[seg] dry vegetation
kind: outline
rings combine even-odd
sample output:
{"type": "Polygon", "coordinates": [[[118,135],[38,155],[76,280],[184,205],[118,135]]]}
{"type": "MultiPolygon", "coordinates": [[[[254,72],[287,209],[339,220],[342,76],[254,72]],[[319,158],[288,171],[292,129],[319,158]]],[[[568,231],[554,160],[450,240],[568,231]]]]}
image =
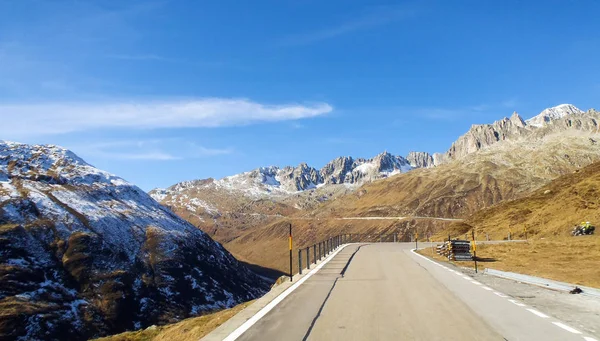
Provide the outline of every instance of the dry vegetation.
{"type": "MultiPolygon", "coordinates": [[[[305,248],[325,239],[340,234],[355,234],[371,235],[371,238],[377,238],[374,236],[398,234],[398,240],[409,241],[417,225],[420,234],[424,236],[428,233],[445,228],[450,222],[422,219],[388,220],[347,220],[325,219],[288,219],[257,228],[226,244],[226,248],[237,258],[246,262],[277,270],[285,273],[289,272],[288,226],[292,222],[294,238],[294,260],[297,256],[297,247],[305,248]]],[[[297,272],[297,260],[293,262],[294,272],[297,272]]]]}
{"type": "MultiPolygon", "coordinates": [[[[505,202],[477,212],[462,223],[451,224],[449,228],[435,235],[438,241],[450,235],[454,237],[462,237],[475,228],[478,240],[484,240],[487,234],[492,239],[506,239],[510,230],[513,239],[528,237],[528,243],[516,243],[481,246],[478,250],[479,257],[496,259],[492,263],[484,263],[484,266],[496,269],[533,275],[587,286],[600,287],[600,274],[597,269],[600,259],[600,229],[595,236],[571,237],[570,233],[574,225],[584,221],[589,221],[596,226],[600,225],[600,162],[598,162],[558,178],[527,196],[516,200],[505,202]]],[[[431,256],[431,252],[427,249],[424,253],[431,256]]]]}
{"type": "Polygon", "coordinates": [[[215,329],[249,305],[255,301],[250,301],[228,309],[198,317],[186,319],[174,324],[162,326],[157,326],[133,332],[127,332],[99,339],[95,339],[95,341],[188,341],[197,341],[215,329]]]}
{"type": "Polygon", "coordinates": [[[567,237],[575,225],[587,220],[596,225],[600,225],[600,162],[586,167],[574,173],[562,176],[524,198],[503,203],[478,212],[466,220],[467,224],[476,228],[480,237],[487,233],[495,239],[504,239],[510,230],[516,238],[523,238],[526,230],[529,237],[539,238],[546,237],[567,237]]]}
{"type": "MultiPolygon", "coordinates": [[[[513,243],[482,245],[477,246],[477,257],[490,260],[483,262],[479,262],[479,269],[488,268],[530,275],[586,286],[600,288],[600,272],[598,272],[598,265],[600,261],[600,236],[591,236],[569,237],[535,240],[530,240],[525,243],[513,243]]],[[[432,248],[427,248],[420,251],[421,254],[443,261],[448,261],[444,257],[434,254],[432,248]]],[[[452,262],[460,266],[473,267],[473,262],[452,262]]]]}

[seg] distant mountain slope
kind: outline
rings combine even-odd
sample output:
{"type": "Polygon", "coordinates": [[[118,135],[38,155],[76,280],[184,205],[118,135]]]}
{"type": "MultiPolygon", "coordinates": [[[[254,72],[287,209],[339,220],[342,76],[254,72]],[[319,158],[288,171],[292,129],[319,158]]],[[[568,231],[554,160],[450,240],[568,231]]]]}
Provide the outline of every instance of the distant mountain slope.
{"type": "Polygon", "coordinates": [[[222,242],[226,242],[238,236],[244,230],[259,225],[263,225],[312,207],[343,194],[350,192],[362,184],[408,171],[413,168],[405,158],[384,152],[371,159],[340,157],[333,160],[319,170],[311,167],[303,163],[296,167],[264,167],[218,180],[210,179],[181,182],[166,189],[153,189],[149,194],[181,216],[222,242]]]}
{"type": "Polygon", "coordinates": [[[567,235],[572,231],[573,227],[583,221],[589,221],[596,226],[600,226],[600,162],[596,162],[573,173],[569,173],[554,180],[528,195],[519,199],[502,203],[479,211],[467,219],[466,223],[477,228],[478,233],[487,233],[495,238],[505,238],[510,230],[515,238],[523,238],[527,228],[528,237],[563,236],[567,235]]]}
{"type": "Polygon", "coordinates": [[[175,320],[217,308],[228,307],[261,295],[267,288],[267,284],[232,257],[220,244],[155,201],[140,189],[113,175],[94,168],[71,152],[56,146],[36,146],[0,141],[0,339],[50,339],[77,340],[175,320]]]}
{"type": "Polygon", "coordinates": [[[554,132],[542,131],[525,139],[499,143],[434,168],[419,169],[391,178],[364,185],[354,193],[342,196],[317,208],[312,214],[318,217],[337,216],[402,216],[407,215],[436,217],[463,218],[481,209],[505,200],[511,200],[540,187],[559,176],[572,172],[593,162],[600,160],[600,134],[586,126],[572,125],[570,130],[561,130],[565,126],[556,121],[554,132]]]}

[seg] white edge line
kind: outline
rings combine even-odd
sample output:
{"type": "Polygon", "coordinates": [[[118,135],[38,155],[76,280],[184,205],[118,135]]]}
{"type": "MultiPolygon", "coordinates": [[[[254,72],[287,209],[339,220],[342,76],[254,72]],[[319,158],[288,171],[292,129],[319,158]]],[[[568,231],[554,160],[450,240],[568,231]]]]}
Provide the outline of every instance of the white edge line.
{"type": "Polygon", "coordinates": [[[526,305],[515,300],[511,299],[509,299],[509,303],[510,302],[516,305],[521,307],[525,307],[526,305]]]}
{"type": "Polygon", "coordinates": [[[319,270],[339,253],[342,249],[351,244],[344,244],[316,267],[290,287],[270,302],[253,316],[227,336],[223,341],[234,341],[250,328],[296,289],[319,270]]]}
{"type": "Polygon", "coordinates": [[[581,332],[571,327],[560,322],[551,322],[555,325],[572,333],[577,334],[581,334],[581,332]]]}
{"type": "MultiPolygon", "coordinates": [[[[575,334],[582,334],[581,332],[571,327],[560,322],[551,322],[555,325],[563,329],[575,334]]],[[[455,270],[452,270],[426,257],[415,252],[415,248],[410,251],[426,260],[458,274],[455,270]]],[[[549,318],[549,316],[543,313],[533,309],[525,309],[536,315],[543,318],[549,318]]],[[[515,300],[509,299],[510,302],[516,305],[521,307],[525,307],[526,305],[519,302],[515,300]]],[[[584,341],[599,341],[593,338],[584,336],[584,341]]],[[[508,296],[498,292],[493,293],[503,298],[507,298],[508,296]]],[[[474,281],[468,278],[472,283],[476,284],[481,285],[481,283],[474,281]]],[[[485,286],[484,286],[481,287],[487,290],[494,290],[490,288],[485,286]]],[[[463,278],[467,279],[464,275],[463,278]]]]}
{"type": "MultiPolygon", "coordinates": [[[[525,309],[536,315],[542,318],[549,318],[549,316],[545,314],[534,309],[525,309]]],[[[553,323],[557,324],[554,322],[553,322],[553,323]]]]}

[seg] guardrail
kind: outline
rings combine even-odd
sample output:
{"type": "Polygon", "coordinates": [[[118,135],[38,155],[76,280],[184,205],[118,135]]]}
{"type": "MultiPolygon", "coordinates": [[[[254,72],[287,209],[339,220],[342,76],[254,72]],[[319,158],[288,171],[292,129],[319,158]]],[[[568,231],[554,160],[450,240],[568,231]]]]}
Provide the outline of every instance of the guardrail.
{"type": "Polygon", "coordinates": [[[304,269],[310,270],[311,266],[326,257],[340,246],[347,243],[365,243],[388,242],[400,242],[399,234],[381,234],[377,233],[367,234],[349,233],[347,234],[342,234],[331,237],[314,244],[307,246],[298,248],[298,273],[301,274],[304,269]],[[303,262],[304,258],[306,261],[304,268],[303,262]]]}

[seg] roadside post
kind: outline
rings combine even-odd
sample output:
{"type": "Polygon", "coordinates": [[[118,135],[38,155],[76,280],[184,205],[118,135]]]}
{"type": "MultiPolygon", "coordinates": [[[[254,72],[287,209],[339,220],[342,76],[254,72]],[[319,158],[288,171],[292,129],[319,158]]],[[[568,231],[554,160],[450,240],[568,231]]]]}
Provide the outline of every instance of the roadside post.
{"type": "Polygon", "coordinates": [[[307,265],[307,269],[310,269],[310,251],[308,246],[306,249],[306,251],[307,265]]]}
{"type": "Polygon", "coordinates": [[[475,233],[475,229],[473,229],[472,232],[472,236],[473,242],[472,240],[473,256],[475,268],[475,272],[478,273],[477,259],[476,252],[476,244],[475,233]]]}
{"type": "Polygon", "coordinates": [[[415,250],[418,250],[418,232],[416,232],[415,235],[415,250]]]}
{"type": "Polygon", "coordinates": [[[319,258],[320,261],[322,258],[322,243],[320,242],[318,242],[319,258]]]}
{"type": "Polygon", "coordinates": [[[316,265],[317,262],[317,257],[316,248],[316,244],[314,244],[313,247],[313,260],[316,265]]]}
{"type": "Polygon", "coordinates": [[[302,272],[302,260],[301,253],[302,251],[299,247],[298,252],[298,259],[299,273],[301,276],[302,272]]]}
{"type": "Polygon", "coordinates": [[[293,274],[292,270],[293,264],[293,259],[292,248],[293,244],[292,233],[292,225],[290,222],[289,227],[289,262],[290,266],[289,271],[290,282],[294,281],[293,280],[293,274]]]}

